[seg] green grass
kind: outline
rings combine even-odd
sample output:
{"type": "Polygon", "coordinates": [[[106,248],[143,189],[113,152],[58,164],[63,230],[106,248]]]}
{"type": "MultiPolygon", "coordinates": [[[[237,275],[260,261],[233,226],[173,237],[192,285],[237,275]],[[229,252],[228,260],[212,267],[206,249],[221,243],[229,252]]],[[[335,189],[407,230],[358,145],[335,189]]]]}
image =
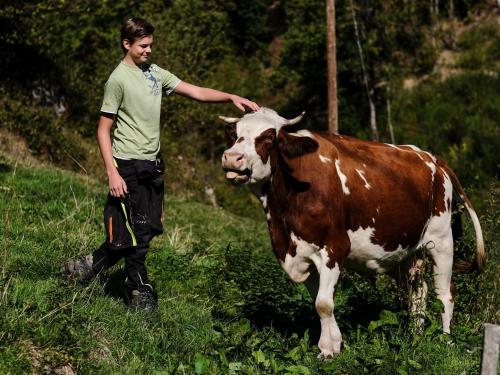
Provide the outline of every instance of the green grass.
{"type": "MultiPolygon", "coordinates": [[[[167,196],[165,233],[154,241],[146,263],[159,295],[159,308],[156,314],[136,312],[124,306],[123,280],[125,276],[122,264],[85,287],[67,281],[58,271],[62,260],[91,252],[102,240],[101,212],[105,197],[104,185],[80,175],[47,167],[27,169],[0,158],[0,230],[1,236],[0,315],[0,374],[48,373],[72,369],[80,374],[323,374],[474,374],[479,372],[482,323],[486,321],[498,323],[498,235],[494,229],[498,224],[498,193],[490,195],[490,210],[481,216],[490,257],[486,273],[457,276],[458,294],[453,337],[444,336],[439,333],[435,311],[430,313],[425,333],[419,336],[412,335],[405,323],[406,319],[399,292],[389,279],[380,278],[374,287],[356,275],[344,274],[336,298],[336,314],[344,339],[343,352],[330,361],[324,362],[316,360],[319,323],[312,302],[304,287],[291,283],[280,268],[271,251],[265,222],[233,215],[226,211],[174,196],[167,196]]],[[[460,251],[471,257],[472,236],[464,238],[460,251]]]]}

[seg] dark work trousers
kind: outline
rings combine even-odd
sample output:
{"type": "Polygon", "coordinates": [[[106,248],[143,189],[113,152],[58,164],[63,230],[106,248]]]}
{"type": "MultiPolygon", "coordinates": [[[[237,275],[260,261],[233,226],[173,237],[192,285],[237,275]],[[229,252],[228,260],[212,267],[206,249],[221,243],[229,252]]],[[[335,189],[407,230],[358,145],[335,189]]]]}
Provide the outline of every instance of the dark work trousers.
{"type": "Polygon", "coordinates": [[[125,199],[116,198],[109,195],[104,210],[104,222],[106,230],[106,241],[93,254],[93,271],[98,273],[115,265],[123,257],[127,276],[126,285],[129,290],[147,291],[152,289],[149,281],[145,264],[146,255],[149,249],[149,244],[152,239],[163,232],[162,225],[164,186],[163,178],[164,172],[164,164],[162,158],[158,157],[155,161],[131,160],[116,159],[118,172],[127,185],[128,193],[125,199]]]}

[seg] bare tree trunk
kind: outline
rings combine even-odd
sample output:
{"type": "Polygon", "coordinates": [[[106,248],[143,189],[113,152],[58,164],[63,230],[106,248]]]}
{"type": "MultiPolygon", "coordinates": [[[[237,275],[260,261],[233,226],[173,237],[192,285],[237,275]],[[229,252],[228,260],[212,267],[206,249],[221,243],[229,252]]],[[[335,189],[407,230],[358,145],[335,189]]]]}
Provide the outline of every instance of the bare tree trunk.
{"type": "Polygon", "coordinates": [[[376,116],[376,108],[373,99],[373,91],[374,90],[370,89],[367,72],[365,66],[363,52],[360,39],[359,32],[354,9],[353,0],[350,0],[353,21],[355,32],[356,40],[360,57],[361,64],[363,77],[363,81],[366,89],[369,105],[370,111],[370,126],[372,134],[372,140],[379,140],[376,116]]]}
{"type": "Polygon", "coordinates": [[[328,129],[330,133],[338,134],[338,110],[337,87],[336,47],[335,20],[335,0],[326,0],[326,9],[327,57],[328,85],[328,129]]]}
{"type": "Polygon", "coordinates": [[[386,95],[387,115],[388,126],[390,134],[391,142],[392,144],[396,144],[393,129],[391,112],[390,93],[390,86],[388,82],[386,90],[387,94],[386,95]]]}

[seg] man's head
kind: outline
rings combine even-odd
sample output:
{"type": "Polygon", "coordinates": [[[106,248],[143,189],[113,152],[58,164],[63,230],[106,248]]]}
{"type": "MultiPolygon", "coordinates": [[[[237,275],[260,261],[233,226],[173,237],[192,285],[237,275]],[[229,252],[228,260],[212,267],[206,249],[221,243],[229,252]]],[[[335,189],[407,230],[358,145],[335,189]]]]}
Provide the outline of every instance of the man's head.
{"type": "Polygon", "coordinates": [[[143,19],[139,18],[130,18],[123,23],[121,30],[121,46],[125,54],[129,54],[136,64],[140,64],[147,61],[151,52],[151,48],[153,41],[153,36],[154,28],[150,23],[143,19]]]}

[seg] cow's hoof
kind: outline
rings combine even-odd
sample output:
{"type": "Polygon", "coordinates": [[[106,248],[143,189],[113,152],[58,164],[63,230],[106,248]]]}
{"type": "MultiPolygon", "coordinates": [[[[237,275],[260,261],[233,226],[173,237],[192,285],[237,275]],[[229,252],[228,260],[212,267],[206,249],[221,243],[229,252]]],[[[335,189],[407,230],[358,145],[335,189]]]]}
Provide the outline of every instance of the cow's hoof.
{"type": "Polygon", "coordinates": [[[317,359],[323,361],[331,361],[336,353],[334,353],[330,351],[322,351],[322,352],[318,354],[317,359]]]}

